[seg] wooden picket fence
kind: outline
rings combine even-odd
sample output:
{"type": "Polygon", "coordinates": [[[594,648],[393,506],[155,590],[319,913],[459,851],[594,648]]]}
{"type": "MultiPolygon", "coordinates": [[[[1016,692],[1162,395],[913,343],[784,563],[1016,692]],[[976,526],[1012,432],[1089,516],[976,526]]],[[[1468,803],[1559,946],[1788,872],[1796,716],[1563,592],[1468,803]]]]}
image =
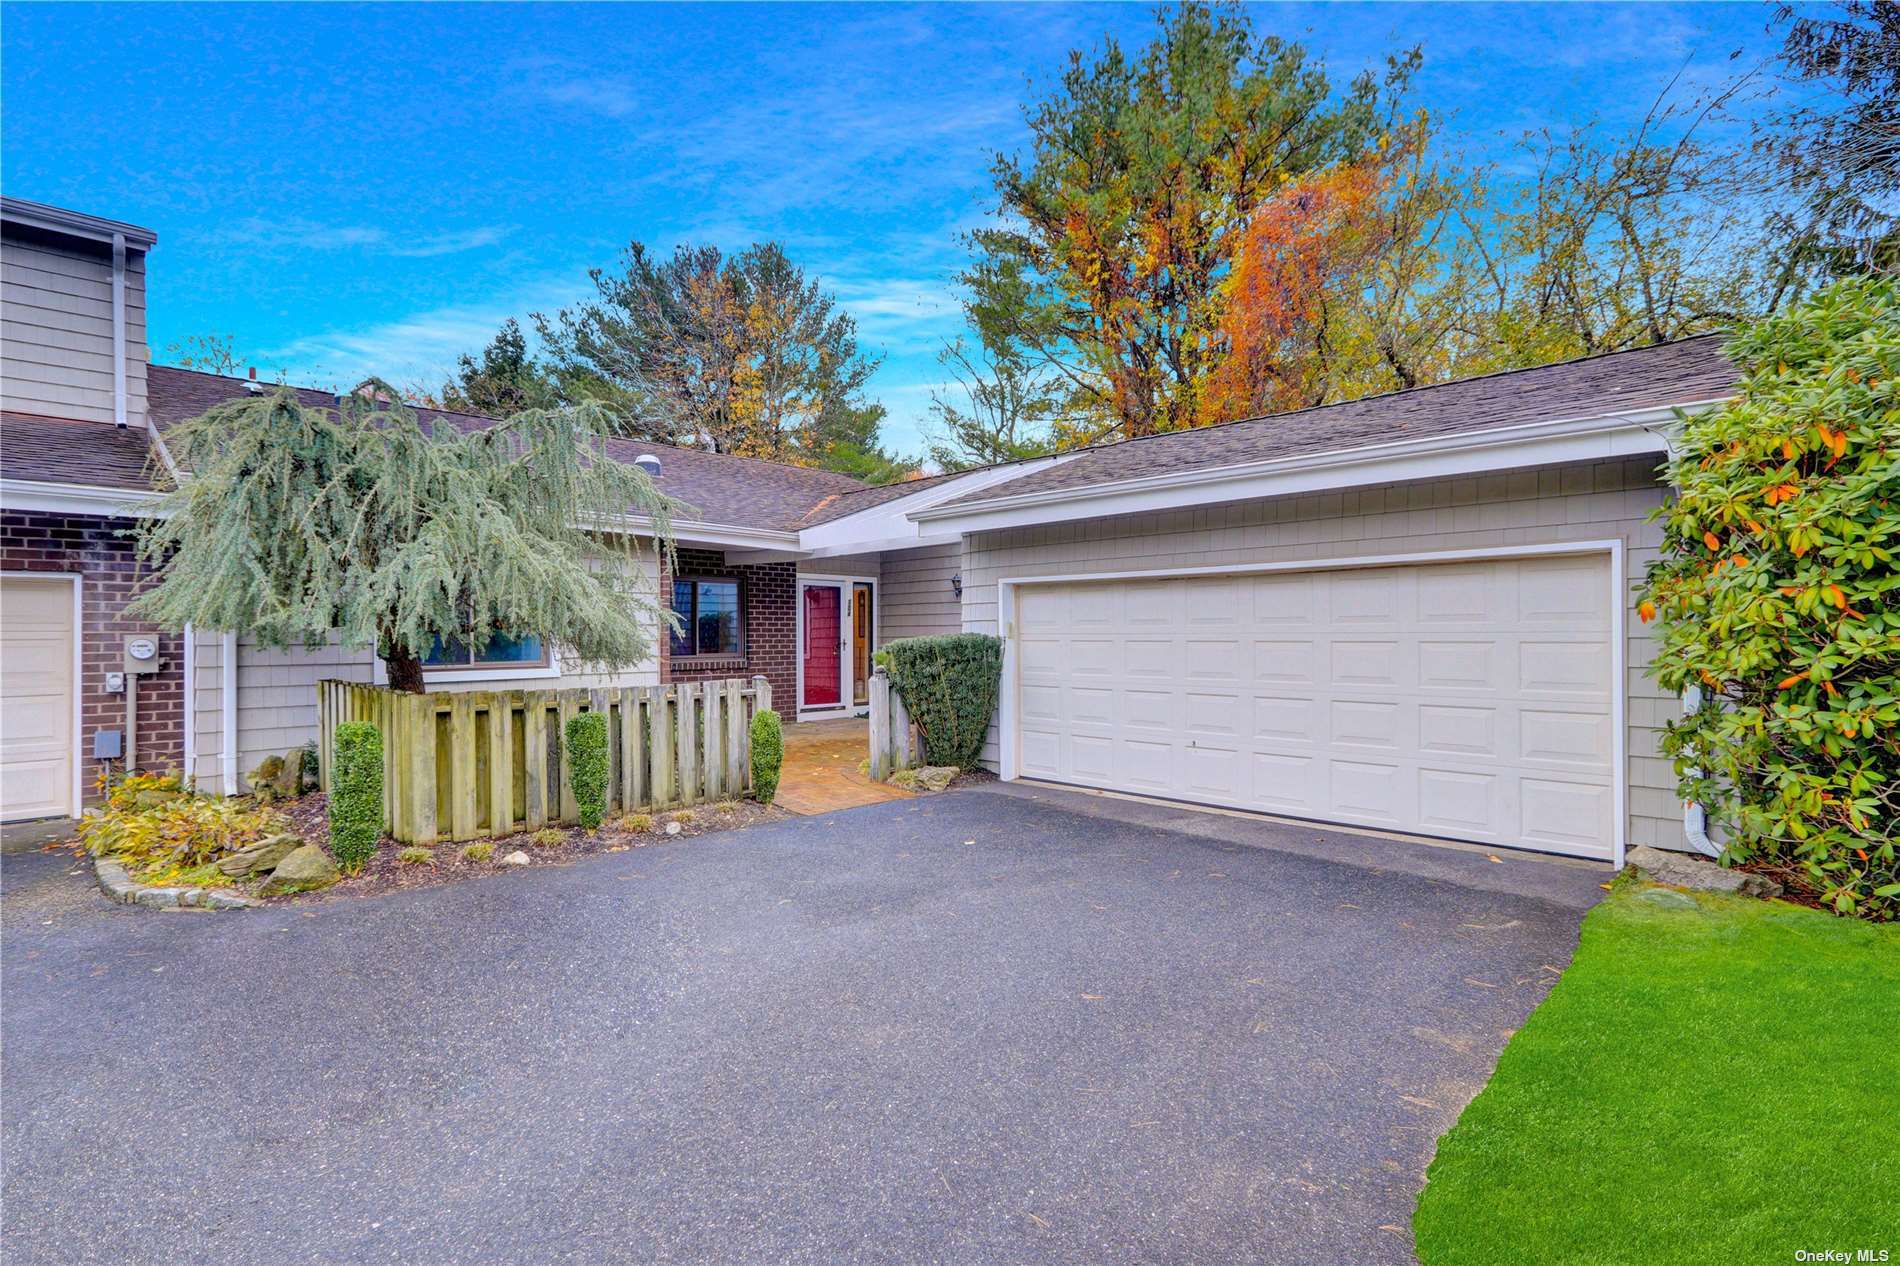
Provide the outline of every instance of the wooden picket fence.
{"type": "Polygon", "coordinates": [[[602,713],[608,718],[610,812],[670,808],[740,796],[751,790],[750,725],[753,714],[771,707],[770,686],[762,676],[649,687],[414,694],[334,679],[319,682],[319,760],[323,790],[330,790],[336,726],[348,721],[369,721],[384,735],[385,832],[398,841],[417,844],[466,840],[577,822],[579,816],[564,759],[566,722],[582,712],[602,713]]]}

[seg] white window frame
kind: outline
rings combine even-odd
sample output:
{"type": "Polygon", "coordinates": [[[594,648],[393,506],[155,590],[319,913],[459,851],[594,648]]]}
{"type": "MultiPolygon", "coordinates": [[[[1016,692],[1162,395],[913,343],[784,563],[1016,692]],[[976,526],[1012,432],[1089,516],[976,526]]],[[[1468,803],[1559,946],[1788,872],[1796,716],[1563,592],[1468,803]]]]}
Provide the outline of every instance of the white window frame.
{"type": "Polygon", "coordinates": [[[1017,630],[1017,596],[1019,588],[1036,585],[1339,570],[1562,556],[1603,556],[1609,564],[1612,674],[1611,679],[1613,830],[1613,866],[1619,869],[1624,865],[1628,828],[1627,623],[1630,595],[1622,538],[1585,541],[1317,559],[1256,564],[1007,577],[998,580],[998,626],[1003,638],[1003,662],[998,704],[999,777],[1005,781],[1020,781],[1017,630]]]}

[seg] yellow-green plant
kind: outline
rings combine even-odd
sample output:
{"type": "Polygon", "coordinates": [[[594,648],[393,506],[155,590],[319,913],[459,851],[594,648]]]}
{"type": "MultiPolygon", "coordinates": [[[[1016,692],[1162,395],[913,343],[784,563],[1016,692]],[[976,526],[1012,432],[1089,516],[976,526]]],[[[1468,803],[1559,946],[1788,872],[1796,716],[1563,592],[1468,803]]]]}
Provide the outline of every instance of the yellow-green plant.
{"type": "Polygon", "coordinates": [[[412,845],[400,849],[396,855],[398,863],[404,865],[434,865],[435,858],[433,850],[423,846],[412,845]]]}
{"type": "Polygon", "coordinates": [[[556,847],[565,841],[567,835],[564,831],[554,828],[545,828],[535,832],[531,837],[531,841],[535,846],[543,848],[556,847]]]}
{"type": "Polygon", "coordinates": [[[104,810],[81,821],[80,838],[95,856],[110,856],[120,861],[135,878],[185,882],[184,875],[279,831],[288,825],[274,812],[242,800],[195,796],[179,793],[176,776],[131,775],[114,787],[104,810]],[[153,800],[154,793],[172,793],[166,798],[153,800]]]}
{"type": "Polygon", "coordinates": [[[652,815],[648,813],[631,813],[622,817],[620,824],[624,830],[631,832],[645,832],[652,829],[654,822],[652,815]]]}
{"type": "Polygon", "coordinates": [[[460,851],[461,858],[466,861],[480,863],[489,861],[492,857],[494,849],[492,842],[486,841],[478,841],[464,846],[460,851]]]}
{"type": "Polygon", "coordinates": [[[1888,278],[1838,282],[1784,315],[1760,321],[1739,335],[1726,349],[1743,373],[1733,401],[1686,421],[1669,477],[1679,493],[1666,510],[1663,555],[1650,566],[1638,615],[1657,622],[1659,646],[1649,671],[1663,688],[1698,691],[1701,705],[1668,727],[1663,748],[1676,759],[1682,796],[1707,808],[1731,860],[1765,859],[1802,868],[1836,911],[1878,918],[1900,917],[1900,868],[1896,868],[1896,822],[1900,820],[1900,546],[1900,286],[1888,278]]]}

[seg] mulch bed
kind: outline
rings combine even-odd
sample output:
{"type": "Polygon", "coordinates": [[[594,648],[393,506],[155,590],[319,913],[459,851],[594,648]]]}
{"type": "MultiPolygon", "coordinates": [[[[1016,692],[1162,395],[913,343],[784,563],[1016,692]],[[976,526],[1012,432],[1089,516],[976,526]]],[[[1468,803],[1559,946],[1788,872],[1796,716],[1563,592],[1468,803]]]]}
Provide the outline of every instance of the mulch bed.
{"type": "Polygon", "coordinates": [[[1815,887],[1805,869],[1797,866],[1780,865],[1764,861],[1748,861],[1736,865],[1732,869],[1760,876],[1780,884],[1784,891],[1776,900],[1833,913],[1833,908],[1822,900],[1820,890],[1815,887]]]}
{"type": "MultiPolygon", "coordinates": [[[[788,819],[790,812],[748,800],[735,800],[691,808],[653,814],[651,828],[640,832],[625,828],[623,819],[610,818],[598,831],[555,827],[559,842],[538,842],[533,831],[485,841],[494,845],[490,859],[478,862],[462,859],[463,842],[444,842],[433,847],[433,864],[403,864],[396,859],[403,845],[384,838],[361,872],[320,891],[267,899],[267,905],[306,905],[328,900],[368,896],[393,891],[434,886],[504,872],[568,863],[590,856],[631,850],[788,819]],[[518,849],[532,859],[531,867],[504,866],[499,859],[518,849]],[[668,823],[678,823],[679,832],[667,835],[668,823]]],[[[274,806],[306,841],[328,847],[327,800],[320,793],[274,806]]]]}

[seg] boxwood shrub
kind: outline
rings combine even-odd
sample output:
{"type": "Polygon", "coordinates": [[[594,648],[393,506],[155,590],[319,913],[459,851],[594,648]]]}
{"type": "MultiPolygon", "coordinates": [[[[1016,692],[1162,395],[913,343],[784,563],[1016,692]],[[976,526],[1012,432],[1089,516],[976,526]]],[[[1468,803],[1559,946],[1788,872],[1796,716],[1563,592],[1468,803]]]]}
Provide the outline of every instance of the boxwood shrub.
{"type": "Polygon", "coordinates": [[[565,753],[571,788],[575,797],[581,826],[590,830],[599,828],[605,815],[609,766],[607,721],[601,713],[582,713],[569,719],[565,729],[566,749],[565,753]]]}
{"type": "Polygon", "coordinates": [[[783,754],[782,722],[778,713],[770,709],[764,709],[755,714],[751,722],[750,733],[751,764],[754,799],[767,805],[773,801],[779,781],[783,754]]]}
{"type": "Polygon", "coordinates": [[[328,807],[332,852],[340,870],[357,871],[376,850],[384,817],[384,738],[374,724],[358,721],[339,724],[335,734],[335,767],[328,807]]]}
{"type": "Polygon", "coordinates": [[[996,702],[1002,658],[1002,642],[995,636],[966,633],[896,640],[884,647],[886,670],[922,734],[925,759],[929,765],[971,768],[976,764],[996,702]]]}

